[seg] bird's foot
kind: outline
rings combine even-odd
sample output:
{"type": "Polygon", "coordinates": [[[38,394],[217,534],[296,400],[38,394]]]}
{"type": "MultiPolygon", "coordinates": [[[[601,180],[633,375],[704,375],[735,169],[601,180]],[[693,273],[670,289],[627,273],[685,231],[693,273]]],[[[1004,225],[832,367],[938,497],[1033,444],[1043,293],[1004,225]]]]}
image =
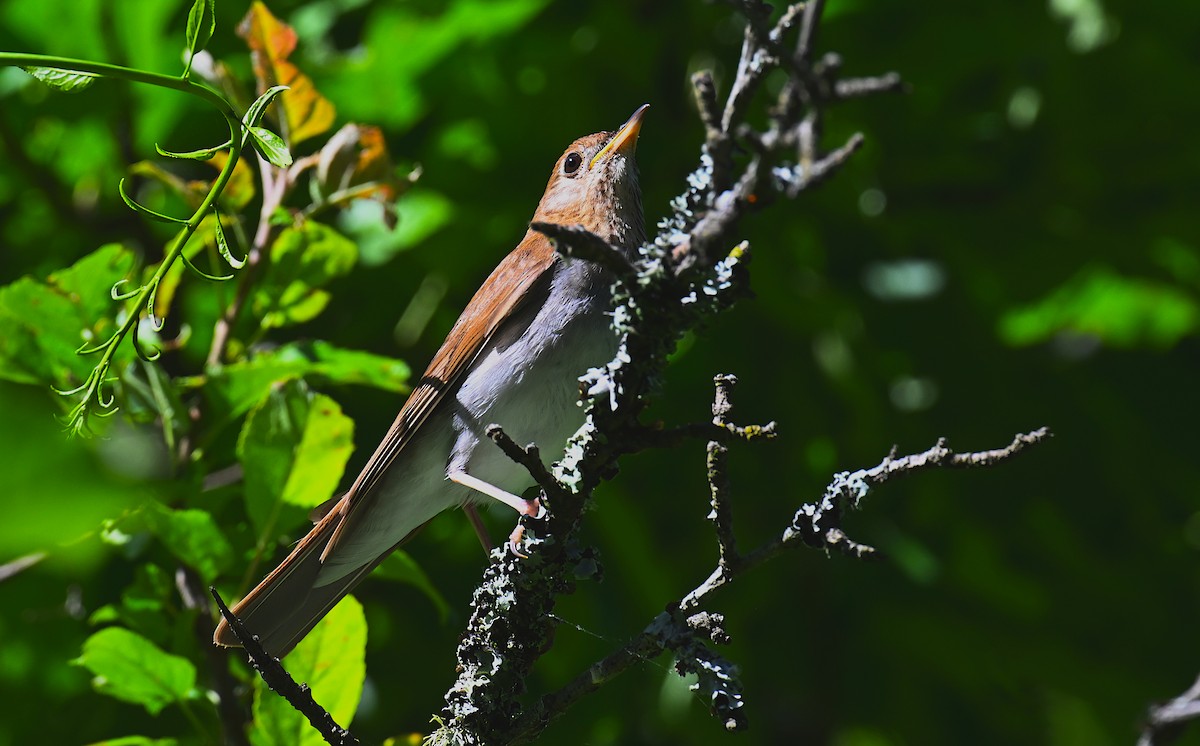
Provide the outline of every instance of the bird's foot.
{"type": "MultiPolygon", "coordinates": [[[[520,545],[524,537],[525,526],[519,518],[517,525],[510,535],[508,545],[513,554],[524,559],[529,556],[520,550],[520,545]]],[[[518,509],[522,516],[528,516],[537,519],[543,518],[546,512],[539,499],[526,500],[518,509]]]]}

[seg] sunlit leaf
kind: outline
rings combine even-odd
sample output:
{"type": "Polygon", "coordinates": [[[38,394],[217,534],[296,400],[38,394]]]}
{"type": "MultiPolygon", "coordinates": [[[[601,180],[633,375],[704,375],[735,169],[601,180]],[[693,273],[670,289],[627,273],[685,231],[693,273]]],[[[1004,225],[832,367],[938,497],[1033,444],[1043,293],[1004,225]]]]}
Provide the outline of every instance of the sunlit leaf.
{"type": "Polygon", "coordinates": [[[312,508],[326,501],[336,489],[353,449],[353,421],[342,413],[340,406],[328,396],[316,393],[311,402],[301,441],[297,447],[295,462],[281,497],[285,502],[305,508],[312,508]]]}
{"type": "Polygon", "coordinates": [[[212,583],[220,573],[231,565],[234,553],[222,530],[215,522],[211,514],[203,510],[193,509],[172,509],[158,503],[151,503],[132,522],[144,522],[145,528],[160,539],[163,545],[179,560],[196,571],[205,583],[212,583]]]}
{"type": "Polygon", "coordinates": [[[255,73],[262,91],[276,85],[285,85],[290,88],[282,96],[283,128],[288,144],[295,145],[306,139],[325,133],[333,124],[336,114],[333,104],[316,90],[310,78],[302,73],[288,58],[295,48],[297,39],[293,29],[273,16],[264,3],[255,1],[238,27],[238,34],[243,37],[251,50],[255,73]]]}
{"type": "Polygon", "coordinates": [[[204,49],[210,39],[215,29],[215,17],[214,0],[195,0],[189,12],[186,29],[186,37],[189,60],[187,70],[190,71],[191,59],[194,54],[204,49]]]}
{"type": "Polygon", "coordinates": [[[326,225],[309,221],[298,227],[285,227],[270,248],[270,261],[262,279],[255,287],[252,303],[255,315],[265,327],[276,327],[307,321],[320,313],[328,302],[329,294],[321,288],[334,278],[349,272],[357,261],[357,248],[353,243],[326,225]]]}
{"type": "MultiPolygon", "coordinates": [[[[44,282],[26,276],[0,289],[0,326],[5,330],[0,336],[0,378],[25,383],[52,384],[61,388],[69,388],[68,382],[81,380],[91,369],[93,362],[74,353],[82,343],[91,344],[107,338],[113,331],[115,315],[122,307],[110,299],[111,288],[119,280],[129,277],[134,264],[134,255],[119,245],[109,244],[82,258],[72,266],[54,273],[44,282]]],[[[123,344],[115,353],[114,364],[129,360],[134,353],[123,344]]]]}
{"type": "Polygon", "coordinates": [[[49,67],[26,67],[25,70],[36,79],[50,87],[63,92],[77,92],[87,88],[100,76],[93,73],[49,67]]]}
{"type": "Polygon", "coordinates": [[[405,392],[411,371],[403,361],[359,351],[342,349],[320,340],[286,344],[274,349],[257,353],[252,359],[219,367],[201,379],[191,379],[190,385],[203,386],[205,394],[214,402],[218,411],[227,412],[230,417],[237,417],[263,398],[272,386],[302,377],[338,384],[364,385],[392,392],[405,392]]]}
{"type": "Polygon", "coordinates": [[[238,442],[238,454],[243,466],[247,510],[259,535],[270,539],[279,526],[281,518],[286,521],[329,499],[334,493],[352,449],[353,424],[330,397],[311,393],[302,382],[294,381],[272,390],[247,418],[238,442]],[[306,509],[301,511],[285,511],[284,504],[306,509]]]}
{"type": "Polygon", "coordinates": [[[1170,347],[1184,337],[1195,333],[1200,323],[1200,304],[1189,294],[1169,285],[1145,279],[1123,276],[1105,267],[1093,267],[1082,271],[1043,300],[1007,313],[1000,323],[1000,334],[1008,344],[1027,345],[1042,342],[1061,332],[1093,336],[1110,346],[1124,348],[1148,347],[1161,349],[1170,347]]]}
{"type": "Polygon", "coordinates": [[[94,674],[93,685],[99,691],[121,700],[142,705],[151,714],[156,714],[169,704],[186,700],[194,696],[196,669],[187,659],[166,653],[147,639],[131,631],[118,627],[109,627],[95,633],[85,641],[81,656],[74,662],[87,668],[94,674]]]}
{"type": "Polygon", "coordinates": [[[171,738],[165,738],[161,739],[142,736],[126,736],[92,743],[87,746],[176,746],[178,740],[171,738]]]}
{"type": "MultiPolygon", "coordinates": [[[[245,206],[255,197],[257,190],[257,178],[254,170],[247,161],[245,157],[241,157],[235,165],[230,178],[220,196],[220,203],[231,210],[236,211],[245,206]]],[[[229,158],[228,152],[217,152],[208,163],[218,170],[223,169],[229,158]]],[[[206,192],[211,182],[199,182],[202,189],[206,192]]]]}
{"type": "MultiPolygon", "coordinates": [[[[349,726],[358,706],[365,678],[365,652],[367,628],[362,606],[353,596],[347,596],[284,658],[283,663],[293,678],[307,683],[315,700],[319,702],[339,725],[349,726]]],[[[319,732],[312,728],[305,717],[281,697],[267,688],[260,678],[256,676],[254,686],[253,725],[250,731],[251,743],[255,746],[319,746],[325,742],[319,732]]]]}
{"type": "Polygon", "coordinates": [[[280,168],[285,168],[291,165],[293,161],[287,146],[281,137],[268,129],[260,126],[249,127],[249,132],[256,150],[273,165],[280,168]]]}

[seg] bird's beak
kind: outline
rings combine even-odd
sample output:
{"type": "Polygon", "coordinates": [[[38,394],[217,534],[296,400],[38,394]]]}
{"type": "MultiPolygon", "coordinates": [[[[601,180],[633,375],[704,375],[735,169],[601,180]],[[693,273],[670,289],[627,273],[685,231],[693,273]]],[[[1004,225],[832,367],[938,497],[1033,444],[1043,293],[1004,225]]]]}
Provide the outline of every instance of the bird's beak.
{"type": "Polygon", "coordinates": [[[589,164],[589,170],[593,168],[600,160],[612,153],[619,153],[631,155],[635,150],[643,116],[650,104],[644,104],[637,109],[620,129],[610,140],[592,159],[589,164]]]}

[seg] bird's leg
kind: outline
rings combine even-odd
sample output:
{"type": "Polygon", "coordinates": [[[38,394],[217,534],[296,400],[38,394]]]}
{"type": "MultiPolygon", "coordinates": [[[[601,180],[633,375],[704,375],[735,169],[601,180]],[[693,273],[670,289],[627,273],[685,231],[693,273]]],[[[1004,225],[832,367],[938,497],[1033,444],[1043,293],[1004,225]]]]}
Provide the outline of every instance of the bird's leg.
{"type": "Polygon", "coordinates": [[[488,532],[475,505],[470,502],[462,506],[462,510],[467,517],[475,532],[485,553],[489,556],[494,547],[488,532]]]}
{"type": "MultiPolygon", "coordinates": [[[[527,500],[468,474],[464,471],[454,471],[447,475],[449,480],[497,500],[509,506],[521,514],[536,517],[541,513],[542,509],[539,499],[527,500]]],[[[522,557],[527,556],[519,551],[518,546],[523,534],[523,527],[519,524],[509,536],[509,544],[515,554],[522,557]]]]}

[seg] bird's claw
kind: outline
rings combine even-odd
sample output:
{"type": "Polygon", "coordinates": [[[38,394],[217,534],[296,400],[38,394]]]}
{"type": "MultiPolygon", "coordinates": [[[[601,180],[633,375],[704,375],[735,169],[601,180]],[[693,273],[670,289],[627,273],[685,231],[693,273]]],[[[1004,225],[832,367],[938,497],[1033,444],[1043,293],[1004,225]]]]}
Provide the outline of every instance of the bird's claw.
{"type": "MultiPolygon", "coordinates": [[[[528,555],[520,550],[520,545],[524,537],[525,525],[518,519],[518,523],[509,536],[508,546],[514,555],[523,559],[527,559],[528,555]]],[[[547,512],[538,499],[527,500],[520,512],[522,517],[527,516],[537,519],[543,518],[547,512]]]]}

